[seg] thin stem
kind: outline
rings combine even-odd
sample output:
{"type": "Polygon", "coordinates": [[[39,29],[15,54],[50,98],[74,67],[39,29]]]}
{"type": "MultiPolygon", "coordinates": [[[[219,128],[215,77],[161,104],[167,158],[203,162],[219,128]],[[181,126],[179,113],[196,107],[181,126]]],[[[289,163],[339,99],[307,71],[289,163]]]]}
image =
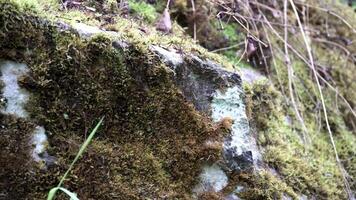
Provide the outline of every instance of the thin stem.
{"type": "Polygon", "coordinates": [[[323,110],[324,115],[330,140],[332,144],[335,155],[336,160],[343,178],[344,180],[345,188],[350,200],[353,198],[351,190],[348,182],[343,168],[340,161],[336,147],[331,129],[329,124],[327,111],[326,109],[325,102],[322,91],[321,86],[319,82],[318,74],[315,67],[312,53],[311,48],[307,41],[307,37],[303,29],[303,27],[300,19],[295,5],[293,0],[289,0],[294,12],[297,19],[297,22],[299,26],[307,51],[311,65],[315,80],[316,80],[317,85],[319,92],[323,110]]]}

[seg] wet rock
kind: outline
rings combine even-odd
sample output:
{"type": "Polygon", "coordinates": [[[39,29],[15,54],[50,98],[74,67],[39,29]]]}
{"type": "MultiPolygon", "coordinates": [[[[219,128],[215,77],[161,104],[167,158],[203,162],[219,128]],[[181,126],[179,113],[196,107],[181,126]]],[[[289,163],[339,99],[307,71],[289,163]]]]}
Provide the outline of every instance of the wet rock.
{"type": "Polygon", "coordinates": [[[29,100],[29,95],[27,91],[22,88],[18,85],[18,81],[19,77],[25,75],[29,70],[25,64],[19,64],[9,61],[7,62],[0,63],[1,76],[0,80],[3,82],[4,86],[2,89],[2,93],[3,101],[4,103],[6,100],[5,108],[1,110],[2,113],[15,115],[15,116],[24,118],[28,116],[28,113],[24,109],[25,103],[29,100]]]}
{"type": "MultiPolygon", "coordinates": [[[[172,78],[175,84],[181,91],[185,99],[191,102],[197,110],[205,113],[216,123],[227,117],[232,119],[231,131],[230,136],[226,137],[222,145],[224,149],[224,157],[229,168],[235,170],[239,170],[253,167],[255,161],[258,157],[258,151],[255,145],[254,138],[250,135],[249,126],[245,111],[243,90],[241,88],[241,79],[239,74],[226,70],[219,64],[207,59],[204,59],[191,53],[181,53],[175,50],[169,50],[156,46],[149,47],[168,67],[172,72],[172,78]]],[[[228,179],[223,167],[216,164],[208,164],[202,167],[202,171],[199,177],[200,183],[196,186],[195,191],[198,194],[205,191],[210,191],[219,192],[229,184],[228,179]]],[[[44,161],[46,164],[55,162],[44,150],[47,137],[44,136],[45,128],[35,130],[35,135],[31,144],[35,147],[32,151],[34,159],[40,161],[44,161]]],[[[120,36],[118,33],[106,31],[80,23],[72,25],[70,30],[76,32],[80,37],[85,38],[91,37],[96,34],[108,34],[114,37],[120,36]]],[[[113,48],[127,48],[131,45],[124,41],[113,41],[113,48]]],[[[144,75],[138,74],[133,74],[134,81],[141,84],[144,75]]],[[[59,28],[63,27],[67,30],[68,27],[62,24],[59,28]]],[[[206,141],[200,141],[201,144],[206,141]]]]}
{"type": "Polygon", "coordinates": [[[161,47],[155,45],[151,45],[150,47],[151,51],[155,52],[156,53],[162,58],[164,62],[174,70],[176,70],[177,67],[182,65],[184,62],[183,55],[173,50],[167,50],[161,47]]]}

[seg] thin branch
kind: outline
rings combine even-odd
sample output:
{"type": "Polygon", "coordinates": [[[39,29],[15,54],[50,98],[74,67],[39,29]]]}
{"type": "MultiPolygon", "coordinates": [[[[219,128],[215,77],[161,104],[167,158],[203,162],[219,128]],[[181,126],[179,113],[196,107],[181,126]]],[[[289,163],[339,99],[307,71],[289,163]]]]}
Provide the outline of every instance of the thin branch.
{"type": "MultiPolygon", "coordinates": [[[[268,77],[270,73],[269,72],[267,64],[267,60],[265,54],[261,45],[261,43],[258,43],[258,46],[262,56],[264,64],[265,69],[266,67],[266,69],[268,77]]],[[[249,6],[245,9],[247,9],[248,13],[250,16],[251,18],[252,16],[252,10],[249,4],[246,4],[249,6]]],[[[254,28],[257,33],[258,31],[258,29],[256,24],[253,20],[252,22],[253,28],[254,28]]],[[[262,12],[258,6],[258,8],[260,13],[262,13],[262,12]]],[[[268,47],[266,44],[265,47],[268,47]]]]}
{"type": "Polygon", "coordinates": [[[297,1],[294,3],[298,4],[303,5],[317,9],[323,11],[336,17],[339,19],[346,25],[355,33],[356,33],[356,29],[352,27],[350,23],[345,19],[333,11],[332,10],[320,7],[311,5],[303,2],[297,1]]]}
{"type": "MultiPolygon", "coordinates": [[[[306,135],[308,135],[308,132],[303,119],[300,113],[299,112],[297,104],[294,98],[293,90],[293,86],[291,85],[294,85],[293,80],[293,70],[289,56],[288,47],[287,42],[288,44],[288,30],[287,26],[284,26],[284,32],[285,40],[284,44],[285,56],[285,60],[288,70],[288,82],[289,90],[291,101],[297,117],[302,126],[303,132],[302,130],[303,135],[303,139],[304,143],[310,143],[309,138],[308,136],[308,141],[306,135]]],[[[284,23],[286,24],[288,23],[287,10],[288,4],[288,0],[284,0],[284,23]]]]}
{"type": "Polygon", "coordinates": [[[322,105],[326,124],[327,125],[327,129],[329,133],[330,140],[332,144],[334,151],[336,160],[339,166],[340,171],[344,180],[345,188],[350,200],[353,199],[351,190],[348,182],[343,168],[340,161],[336,147],[331,129],[329,124],[327,111],[326,109],[325,102],[322,91],[321,87],[317,73],[314,63],[314,59],[312,53],[311,48],[307,41],[308,41],[298,14],[295,4],[293,0],[289,0],[294,12],[297,19],[297,22],[300,28],[301,33],[307,50],[313,73],[316,81],[319,92],[322,105]]]}
{"type": "Polygon", "coordinates": [[[195,16],[196,18],[196,13],[195,4],[194,0],[191,0],[193,14],[194,18],[192,19],[194,19],[193,26],[193,38],[195,42],[197,38],[197,30],[195,16]]]}
{"type": "Polygon", "coordinates": [[[224,51],[228,50],[233,49],[242,45],[244,45],[245,42],[240,42],[240,43],[233,45],[232,45],[228,47],[221,48],[210,51],[212,52],[217,52],[224,51]]]}
{"type": "MultiPolygon", "coordinates": [[[[284,40],[278,33],[269,23],[266,23],[270,28],[272,31],[282,42],[287,44],[288,48],[292,50],[306,65],[310,68],[311,65],[307,59],[299,52],[284,40]]],[[[339,91],[335,88],[319,74],[318,75],[319,79],[321,80],[329,87],[338,94],[340,98],[345,102],[347,106],[350,110],[356,119],[356,113],[353,109],[348,101],[339,93],[337,92],[339,91]]],[[[268,21],[264,15],[262,15],[266,21],[267,22],[269,22],[268,21]]]]}
{"type": "Polygon", "coordinates": [[[245,29],[246,31],[252,38],[258,42],[260,42],[262,44],[266,47],[267,47],[267,45],[257,37],[253,34],[251,32],[249,29],[248,23],[249,24],[245,18],[241,15],[237,13],[226,12],[224,11],[220,11],[217,15],[218,18],[220,15],[221,14],[226,14],[232,16],[238,24],[242,27],[243,27],[244,31],[245,29]],[[246,26],[237,18],[238,17],[244,20],[246,24],[246,26]]]}
{"type": "Polygon", "coordinates": [[[166,7],[166,9],[170,10],[169,9],[170,1],[172,0],[167,0],[166,7]]]}

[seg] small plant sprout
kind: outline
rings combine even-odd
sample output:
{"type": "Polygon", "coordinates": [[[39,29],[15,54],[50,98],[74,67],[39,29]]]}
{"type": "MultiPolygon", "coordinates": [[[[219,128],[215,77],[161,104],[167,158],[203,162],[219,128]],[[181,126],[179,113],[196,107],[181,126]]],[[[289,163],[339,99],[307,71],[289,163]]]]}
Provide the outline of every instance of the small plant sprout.
{"type": "Polygon", "coordinates": [[[50,190],[48,194],[47,200],[54,200],[57,191],[60,190],[67,194],[70,198],[70,200],[79,200],[79,199],[76,194],[62,187],[61,186],[69,173],[72,169],[74,165],[77,161],[83,154],[85,150],[93,138],[98,129],[102,123],[104,118],[103,116],[100,121],[97,124],[88,137],[82,145],[79,150],[76,156],[72,162],[70,166],[61,179],[58,185],[50,190]]]}

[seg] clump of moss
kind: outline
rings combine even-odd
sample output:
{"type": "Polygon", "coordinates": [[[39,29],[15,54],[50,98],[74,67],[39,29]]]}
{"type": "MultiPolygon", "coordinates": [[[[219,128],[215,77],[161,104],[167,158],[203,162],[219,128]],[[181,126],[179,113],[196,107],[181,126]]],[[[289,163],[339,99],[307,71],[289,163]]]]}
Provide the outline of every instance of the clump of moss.
{"type": "MultiPolygon", "coordinates": [[[[0,143],[3,147],[0,152],[0,161],[2,164],[0,171],[0,189],[3,193],[5,199],[19,199],[18,193],[24,194],[26,198],[32,198],[30,190],[28,188],[28,184],[36,180],[36,176],[29,176],[29,174],[41,174],[42,170],[38,168],[36,162],[28,158],[31,158],[31,147],[30,143],[32,136],[32,134],[36,124],[26,121],[22,119],[18,119],[12,116],[7,116],[0,114],[1,123],[0,136],[0,143]],[[23,177],[27,177],[26,181],[24,181],[23,177]],[[27,193],[30,195],[25,195],[27,193]]],[[[43,184],[55,185],[56,178],[54,176],[45,178],[44,177],[43,184]]],[[[37,192],[42,190],[41,186],[31,185],[37,192]]]]}
{"type": "Polygon", "coordinates": [[[153,23],[155,21],[157,17],[157,13],[155,7],[143,1],[130,0],[129,2],[129,6],[133,13],[141,17],[149,23],[153,23]]]}
{"type": "Polygon", "coordinates": [[[245,176],[241,176],[240,179],[248,186],[237,194],[244,199],[283,199],[284,196],[288,196],[294,199],[298,199],[298,196],[293,189],[289,186],[283,181],[274,175],[270,172],[263,170],[254,175],[245,176]]]}
{"type": "MultiPolygon", "coordinates": [[[[343,180],[339,169],[335,160],[335,156],[330,143],[328,135],[325,131],[321,131],[313,122],[313,115],[308,115],[304,113],[304,121],[308,129],[308,134],[311,140],[311,144],[307,144],[303,143],[302,131],[300,128],[294,127],[292,123],[297,123],[289,120],[287,116],[294,112],[284,112],[286,106],[280,93],[267,83],[257,83],[250,88],[246,88],[248,100],[248,105],[251,109],[250,114],[253,123],[253,127],[258,131],[258,143],[264,148],[263,156],[265,161],[279,173],[283,181],[296,192],[319,198],[337,198],[342,199],[346,198],[346,194],[343,190],[343,180]]],[[[352,137],[350,132],[345,131],[343,137],[352,137]]],[[[340,144],[344,141],[336,138],[336,143],[340,144]]],[[[342,150],[338,154],[343,155],[342,150]]]]}

